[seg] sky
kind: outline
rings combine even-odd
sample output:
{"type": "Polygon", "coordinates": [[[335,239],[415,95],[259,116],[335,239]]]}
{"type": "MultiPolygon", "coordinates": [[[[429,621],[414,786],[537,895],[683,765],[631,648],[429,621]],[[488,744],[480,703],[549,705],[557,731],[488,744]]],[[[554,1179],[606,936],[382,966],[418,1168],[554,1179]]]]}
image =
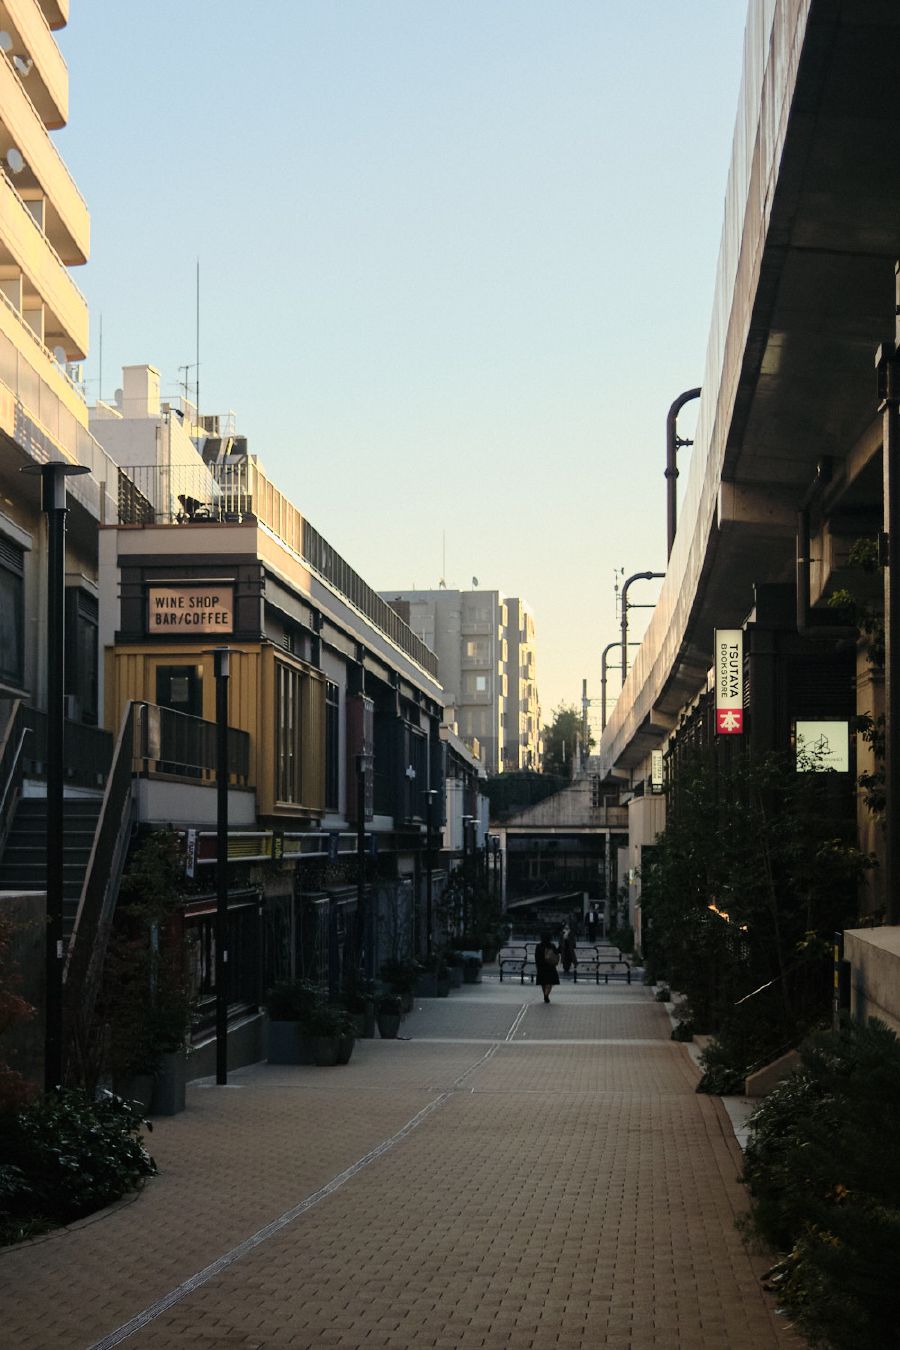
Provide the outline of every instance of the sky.
{"type": "MultiPolygon", "coordinates": [[[[234,411],[251,450],[308,519],[375,589],[479,586],[526,598],[536,618],[538,687],[545,721],[559,704],[600,698],[600,650],[618,636],[615,571],[665,570],[665,417],[672,400],[702,379],[740,74],[745,8],[743,0],[269,0],[252,7],[230,0],[72,0],[69,27],[57,35],[70,74],[70,123],[54,137],[92,212],[92,257],[75,276],[90,305],[92,350],[85,366],[88,398],[112,398],[125,364],[153,363],[167,395],[195,377],[199,260],[200,402],[205,412],[234,411]]],[[[638,583],[630,598],[651,603],[659,583],[638,583]]],[[[679,418],[679,433],[690,436],[697,403],[679,418]]],[[[631,623],[639,635],[650,611],[636,610],[631,623]]]]}

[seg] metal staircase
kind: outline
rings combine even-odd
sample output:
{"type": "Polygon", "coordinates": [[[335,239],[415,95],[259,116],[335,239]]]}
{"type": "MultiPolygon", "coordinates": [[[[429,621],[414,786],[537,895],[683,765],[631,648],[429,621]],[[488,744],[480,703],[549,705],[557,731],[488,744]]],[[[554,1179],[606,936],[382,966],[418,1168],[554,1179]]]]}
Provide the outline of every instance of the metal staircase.
{"type": "MultiPolygon", "coordinates": [[[[21,797],[17,803],[10,830],[0,858],[0,891],[43,891],[46,886],[46,799],[36,797],[21,797]]],[[[100,797],[67,797],[64,802],[63,874],[64,938],[67,943],[71,935],[97,828],[102,802],[100,797]]]]}

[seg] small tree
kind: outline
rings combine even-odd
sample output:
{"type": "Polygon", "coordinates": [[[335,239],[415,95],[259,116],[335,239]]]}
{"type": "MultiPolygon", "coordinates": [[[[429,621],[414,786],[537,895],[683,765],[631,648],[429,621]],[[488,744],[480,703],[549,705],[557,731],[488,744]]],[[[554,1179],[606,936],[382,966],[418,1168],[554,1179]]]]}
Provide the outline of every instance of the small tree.
{"type": "Polygon", "coordinates": [[[656,971],[687,998],[697,1031],[718,1033],[707,1063],[719,1063],[740,1078],[754,1062],[789,1048],[828,1014],[828,981],[832,935],[855,915],[857,883],[869,860],[852,843],[850,819],[844,829],[835,807],[834,774],[799,771],[789,756],[737,754],[730,764],[721,764],[714,755],[702,751],[682,758],[673,787],[666,827],[642,880],[643,946],[656,971]]]}
{"type": "MultiPolygon", "coordinates": [[[[543,770],[545,774],[553,774],[570,779],[584,732],[584,724],[581,712],[573,705],[560,704],[554,711],[552,722],[543,728],[543,770]]],[[[589,731],[587,750],[595,743],[589,731]]]]}

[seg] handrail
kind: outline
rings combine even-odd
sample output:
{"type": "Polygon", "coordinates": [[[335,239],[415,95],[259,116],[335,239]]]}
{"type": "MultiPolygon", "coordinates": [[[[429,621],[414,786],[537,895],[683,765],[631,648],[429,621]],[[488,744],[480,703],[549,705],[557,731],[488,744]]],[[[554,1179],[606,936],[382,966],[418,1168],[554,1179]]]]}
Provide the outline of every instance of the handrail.
{"type": "Polygon", "coordinates": [[[78,1000],[78,1010],[82,1015],[90,1013],[95,999],[120,878],[129,842],[132,811],[132,771],[134,752],[135,710],[139,705],[129,702],[124,713],[116,744],[80,897],[73,930],[67,952],[63,979],[78,1000]]]}
{"type": "Polygon", "coordinates": [[[24,707],[23,699],[15,699],[12,703],[11,713],[0,746],[0,781],[3,785],[0,800],[0,848],[2,848],[8,832],[10,811],[7,802],[8,797],[20,770],[25,739],[31,729],[23,725],[24,707]],[[18,745],[12,750],[17,732],[19,736],[18,745]]]}

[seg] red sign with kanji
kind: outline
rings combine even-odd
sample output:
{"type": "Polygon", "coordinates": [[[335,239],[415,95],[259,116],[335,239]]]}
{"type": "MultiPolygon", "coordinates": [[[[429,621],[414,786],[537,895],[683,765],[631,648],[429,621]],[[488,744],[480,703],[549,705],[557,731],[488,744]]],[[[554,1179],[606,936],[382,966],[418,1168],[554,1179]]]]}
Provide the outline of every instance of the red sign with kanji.
{"type": "Polygon", "coordinates": [[[716,729],[719,734],[741,734],[743,730],[743,709],[716,709],[716,729]]]}

